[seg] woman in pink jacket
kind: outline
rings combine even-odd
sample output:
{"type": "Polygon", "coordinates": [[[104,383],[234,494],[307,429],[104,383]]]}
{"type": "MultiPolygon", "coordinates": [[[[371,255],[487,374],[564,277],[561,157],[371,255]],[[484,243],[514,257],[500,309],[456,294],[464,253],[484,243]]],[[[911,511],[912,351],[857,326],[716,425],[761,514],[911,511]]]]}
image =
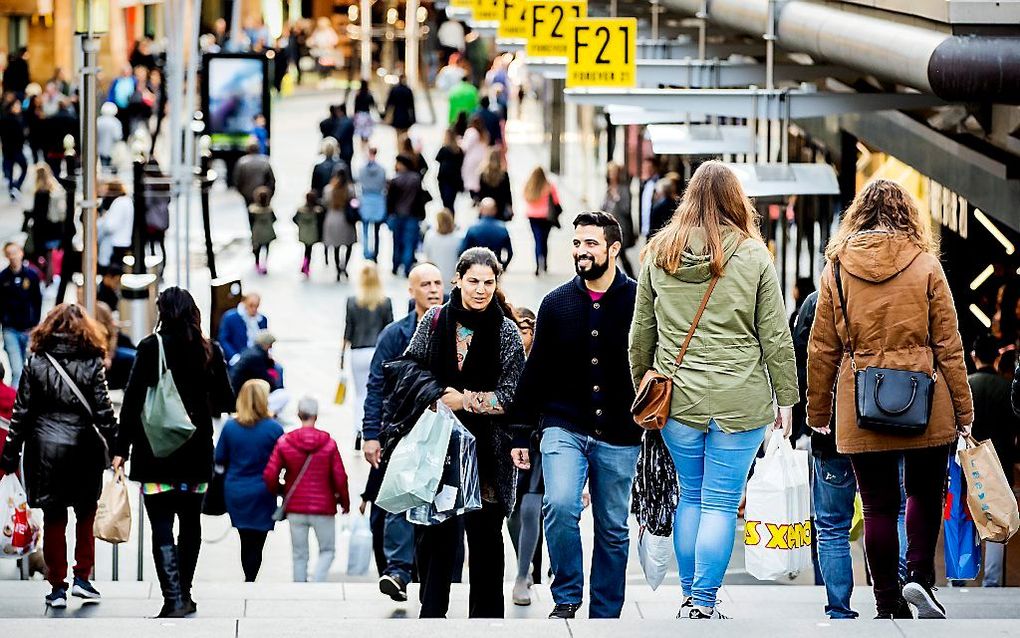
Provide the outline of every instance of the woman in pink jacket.
{"type": "Polygon", "coordinates": [[[303,397],[298,404],[298,415],[302,426],[278,439],[262,477],[270,491],[284,495],[284,507],[290,526],[292,546],[294,582],[306,582],[309,556],[308,537],[310,528],[314,530],[319,548],[314,580],[320,582],[325,581],[335,555],[335,518],[338,504],[344,514],[349,512],[348,479],[337,445],[328,433],[315,427],[318,411],[318,403],[313,397],[303,397]]]}

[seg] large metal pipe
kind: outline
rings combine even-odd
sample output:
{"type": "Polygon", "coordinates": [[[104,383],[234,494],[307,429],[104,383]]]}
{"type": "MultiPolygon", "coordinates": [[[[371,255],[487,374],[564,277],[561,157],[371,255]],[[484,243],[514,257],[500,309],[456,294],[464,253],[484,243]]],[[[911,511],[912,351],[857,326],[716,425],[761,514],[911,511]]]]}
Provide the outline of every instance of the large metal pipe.
{"type": "MultiPolygon", "coordinates": [[[[835,7],[798,0],[791,0],[778,6],[777,30],[779,46],[787,50],[806,53],[818,60],[858,69],[881,79],[905,85],[950,100],[991,101],[1001,103],[1020,103],[1020,38],[972,36],[955,36],[947,32],[901,23],[875,16],[845,11],[835,7]]],[[[722,27],[762,37],[768,30],[769,0],[708,0],[707,5],[707,20],[722,27]]],[[[668,7],[695,15],[704,8],[704,0],[663,0],[668,7]]]]}

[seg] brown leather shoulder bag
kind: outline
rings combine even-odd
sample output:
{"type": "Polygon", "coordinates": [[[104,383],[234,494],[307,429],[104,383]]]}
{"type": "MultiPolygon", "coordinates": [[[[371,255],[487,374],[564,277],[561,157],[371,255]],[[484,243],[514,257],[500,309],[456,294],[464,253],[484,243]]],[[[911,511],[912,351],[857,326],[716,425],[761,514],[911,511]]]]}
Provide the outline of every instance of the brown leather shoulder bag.
{"type": "MultiPolygon", "coordinates": [[[[648,368],[641,381],[631,410],[635,423],[647,430],[662,430],[670,416],[671,399],[673,387],[672,377],[661,374],[653,368],[648,368]]],[[[679,368],[709,300],[719,278],[715,276],[711,280],[683,343],[675,360],[674,374],[679,368]]]]}

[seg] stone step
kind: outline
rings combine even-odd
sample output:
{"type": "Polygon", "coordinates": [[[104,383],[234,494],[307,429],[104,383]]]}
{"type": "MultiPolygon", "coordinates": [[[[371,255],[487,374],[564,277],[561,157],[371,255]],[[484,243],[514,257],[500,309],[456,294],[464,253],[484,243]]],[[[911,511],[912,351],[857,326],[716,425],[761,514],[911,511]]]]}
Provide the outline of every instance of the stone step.
{"type": "MultiPolygon", "coordinates": [[[[279,618],[376,620],[400,618],[418,618],[417,585],[409,587],[409,603],[395,603],[380,593],[374,583],[240,583],[200,582],[195,584],[194,597],[199,602],[202,618],[242,619],[247,618],[270,619],[279,618]]],[[[49,587],[43,581],[0,582],[0,618],[37,618],[47,615],[80,618],[137,618],[156,613],[161,602],[158,585],[148,582],[97,582],[96,586],[105,596],[100,604],[83,604],[72,598],[66,611],[46,610],[41,602],[49,587]]],[[[742,619],[792,619],[824,622],[825,591],[822,587],[774,585],[747,586],[733,585],[720,589],[719,596],[724,613],[742,619]]],[[[1020,589],[949,588],[940,590],[938,594],[953,619],[1020,619],[1020,589]]],[[[681,594],[678,586],[664,586],[653,592],[646,584],[628,587],[627,598],[621,617],[625,619],[667,620],[675,617],[681,594]]],[[[548,586],[536,585],[533,589],[533,605],[517,606],[510,604],[511,583],[506,583],[505,592],[508,619],[543,619],[553,606],[548,586]]],[[[450,618],[464,618],[467,614],[468,585],[458,584],[452,588],[450,618]]],[[[853,605],[866,619],[875,614],[870,588],[860,586],[854,592],[853,605]]],[[[587,616],[587,610],[583,607],[578,616],[587,616]]]]}

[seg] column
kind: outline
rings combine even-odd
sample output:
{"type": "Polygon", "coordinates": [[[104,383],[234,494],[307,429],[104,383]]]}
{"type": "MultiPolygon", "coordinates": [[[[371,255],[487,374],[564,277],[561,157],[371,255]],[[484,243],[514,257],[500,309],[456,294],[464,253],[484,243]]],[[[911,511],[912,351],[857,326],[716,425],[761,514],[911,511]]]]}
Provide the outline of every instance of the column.
{"type": "Polygon", "coordinates": [[[418,0],[406,0],[405,27],[405,73],[409,85],[412,89],[417,88],[419,84],[418,80],[419,36],[420,31],[417,19],[417,15],[419,4],[418,0]]]}

